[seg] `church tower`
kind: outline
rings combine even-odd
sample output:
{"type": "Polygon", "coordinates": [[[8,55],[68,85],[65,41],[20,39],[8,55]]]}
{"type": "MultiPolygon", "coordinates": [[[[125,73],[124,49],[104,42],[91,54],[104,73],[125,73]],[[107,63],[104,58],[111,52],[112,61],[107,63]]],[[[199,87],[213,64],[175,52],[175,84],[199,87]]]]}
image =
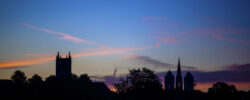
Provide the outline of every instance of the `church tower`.
{"type": "Polygon", "coordinates": [[[62,78],[69,77],[71,74],[71,56],[69,51],[68,57],[66,54],[66,58],[62,58],[59,53],[58,51],[56,58],[56,77],[62,78]]]}
{"type": "Polygon", "coordinates": [[[194,83],[194,78],[192,74],[188,71],[184,78],[184,91],[193,91],[194,89],[195,84],[194,83]]]}
{"type": "Polygon", "coordinates": [[[174,89],[174,76],[170,70],[169,70],[165,77],[164,81],[165,89],[166,91],[170,91],[174,89]]]}
{"type": "Polygon", "coordinates": [[[180,62],[180,58],[178,58],[178,66],[177,70],[176,83],[176,90],[179,91],[183,91],[183,85],[182,80],[181,69],[180,62]]]}

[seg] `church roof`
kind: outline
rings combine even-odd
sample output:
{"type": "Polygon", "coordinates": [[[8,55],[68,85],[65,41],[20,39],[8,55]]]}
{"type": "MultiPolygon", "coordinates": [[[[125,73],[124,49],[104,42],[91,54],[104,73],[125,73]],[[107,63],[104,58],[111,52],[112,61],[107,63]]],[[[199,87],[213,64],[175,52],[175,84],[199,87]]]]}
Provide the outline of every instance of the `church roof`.
{"type": "Polygon", "coordinates": [[[193,75],[188,71],[185,76],[186,79],[186,77],[189,78],[193,78],[193,75]]]}
{"type": "Polygon", "coordinates": [[[165,77],[174,77],[174,76],[170,70],[169,70],[166,75],[165,77]]]}
{"type": "Polygon", "coordinates": [[[107,85],[103,82],[93,82],[93,84],[98,90],[98,91],[107,95],[111,95],[112,94],[112,90],[111,92],[107,85]]]}

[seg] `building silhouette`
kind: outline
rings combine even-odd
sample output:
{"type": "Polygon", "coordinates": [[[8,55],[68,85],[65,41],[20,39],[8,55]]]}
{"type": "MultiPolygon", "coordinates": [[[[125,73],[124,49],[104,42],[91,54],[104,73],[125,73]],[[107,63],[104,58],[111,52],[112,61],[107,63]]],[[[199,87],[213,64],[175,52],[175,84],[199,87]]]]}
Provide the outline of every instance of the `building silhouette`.
{"type": "Polygon", "coordinates": [[[59,53],[58,51],[56,58],[56,77],[63,78],[67,77],[71,75],[71,56],[69,51],[68,57],[66,54],[66,58],[62,58],[59,53]]]}
{"type": "Polygon", "coordinates": [[[188,71],[184,78],[184,91],[193,91],[194,89],[195,84],[194,83],[194,78],[192,74],[188,71]]]}
{"type": "MultiPolygon", "coordinates": [[[[184,78],[184,91],[193,91],[194,89],[195,84],[194,83],[194,78],[192,74],[190,74],[192,73],[188,71],[184,78]]],[[[175,79],[174,81],[175,78],[171,71],[169,70],[166,75],[164,79],[165,90],[167,91],[174,90],[174,83],[175,79]]],[[[183,83],[181,71],[180,58],[178,58],[178,63],[177,70],[176,81],[175,90],[179,91],[183,91],[183,83]]]]}
{"type": "Polygon", "coordinates": [[[165,81],[164,79],[165,83],[164,81],[165,89],[165,90],[169,91],[174,90],[174,76],[170,70],[169,70],[165,77],[165,81]]]}
{"type": "Polygon", "coordinates": [[[183,88],[182,77],[180,63],[180,58],[178,58],[178,66],[177,70],[176,83],[176,90],[181,91],[183,91],[183,88]]]}

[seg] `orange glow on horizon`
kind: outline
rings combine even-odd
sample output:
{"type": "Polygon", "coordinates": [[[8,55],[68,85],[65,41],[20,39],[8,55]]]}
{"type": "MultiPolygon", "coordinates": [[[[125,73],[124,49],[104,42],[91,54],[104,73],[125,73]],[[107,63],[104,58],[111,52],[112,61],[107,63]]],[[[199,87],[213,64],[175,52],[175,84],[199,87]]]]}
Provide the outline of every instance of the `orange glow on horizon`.
{"type": "MultiPolygon", "coordinates": [[[[78,53],[72,54],[72,57],[77,57],[75,58],[79,57],[90,56],[101,55],[118,54],[124,54],[129,52],[130,51],[139,50],[143,50],[153,48],[151,47],[143,47],[139,48],[100,48],[91,50],[91,52],[78,53]]],[[[44,57],[29,59],[20,60],[16,61],[2,62],[0,62],[0,69],[5,68],[9,68],[22,67],[32,65],[38,64],[42,64],[46,62],[46,61],[50,61],[55,60],[55,56],[53,57],[44,57]]]]}
{"type": "MultiPolygon", "coordinates": [[[[250,82],[225,82],[229,85],[234,85],[235,86],[237,90],[248,91],[250,90],[250,82]]],[[[195,90],[201,90],[202,92],[206,92],[209,90],[207,89],[211,87],[217,82],[208,82],[206,83],[197,83],[195,87],[195,90]]],[[[107,84],[108,87],[111,91],[116,92],[116,90],[114,86],[112,85],[107,84]]]]}
{"type": "MultiPolygon", "coordinates": [[[[250,90],[250,82],[224,82],[227,83],[229,85],[234,85],[235,86],[237,90],[241,90],[246,91],[250,90]]],[[[200,90],[204,92],[207,92],[209,90],[207,89],[213,86],[213,84],[217,83],[215,82],[207,82],[205,83],[197,83],[195,87],[196,90],[200,90]]]]}
{"type": "Polygon", "coordinates": [[[39,58],[30,59],[15,61],[5,62],[1,62],[0,65],[0,69],[3,68],[12,68],[26,66],[38,64],[41,64],[47,61],[50,61],[55,59],[55,57],[43,57],[39,58]]]}

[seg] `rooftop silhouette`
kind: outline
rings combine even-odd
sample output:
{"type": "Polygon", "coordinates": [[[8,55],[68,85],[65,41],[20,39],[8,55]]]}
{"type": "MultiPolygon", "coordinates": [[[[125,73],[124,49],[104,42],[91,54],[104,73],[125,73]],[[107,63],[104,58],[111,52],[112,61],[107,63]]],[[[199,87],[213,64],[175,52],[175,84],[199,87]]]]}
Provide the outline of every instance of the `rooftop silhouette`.
{"type": "Polygon", "coordinates": [[[48,76],[44,82],[41,77],[37,74],[33,75],[30,79],[27,79],[25,73],[19,70],[15,71],[10,80],[0,80],[0,95],[1,99],[5,100],[44,100],[48,99],[71,100],[165,100],[229,100],[249,100],[250,96],[250,91],[246,92],[237,90],[234,85],[229,85],[223,82],[216,82],[210,89],[209,87],[208,94],[194,89],[195,83],[193,75],[188,71],[184,78],[184,92],[183,87],[180,60],[178,57],[177,75],[176,78],[176,87],[174,87],[174,81],[175,77],[170,70],[166,73],[164,81],[165,89],[163,89],[160,78],[151,70],[146,68],[138,69],[133,69],[129,70],[127,77],[123,78],[118,82],[113,84],[116,90],[117,91],[111,91],[105,83],[101,82],[93,82],[87,74],[83,74],[79,76],[79,77],[71,72],[71,56],[70,54],[64,58],[61,57],[58,52],[56,59],[56,75],[48,76]]]}

